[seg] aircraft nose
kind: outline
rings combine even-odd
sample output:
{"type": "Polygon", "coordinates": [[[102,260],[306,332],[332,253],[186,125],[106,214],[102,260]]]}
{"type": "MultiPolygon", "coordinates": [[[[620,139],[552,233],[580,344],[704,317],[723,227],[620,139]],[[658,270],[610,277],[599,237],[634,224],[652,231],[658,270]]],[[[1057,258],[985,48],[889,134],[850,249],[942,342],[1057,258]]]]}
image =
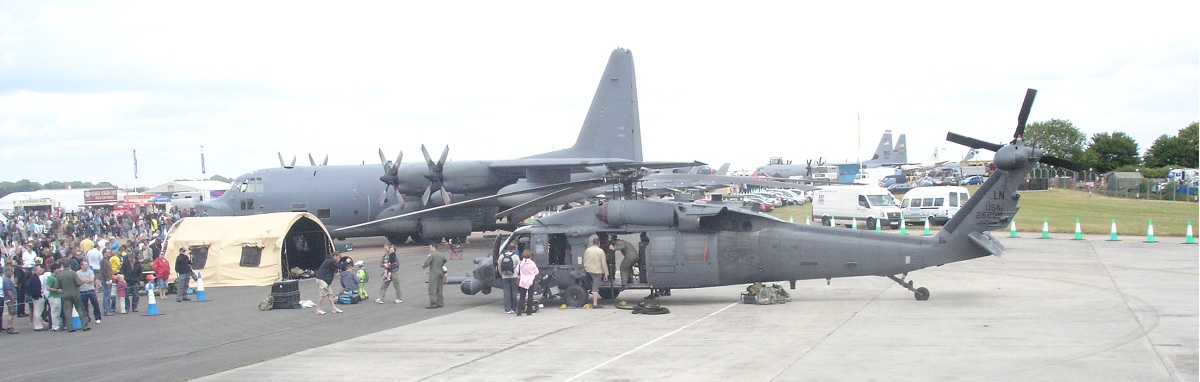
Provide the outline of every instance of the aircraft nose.
{"type": "Polygon", "coordinates": [[[231,208],[223,203],[215,200],[206,200],[208,201],[203,201],[197,204],[196,209],[198,215],[205,216],[232,216],[233,214],[231,208]]]}

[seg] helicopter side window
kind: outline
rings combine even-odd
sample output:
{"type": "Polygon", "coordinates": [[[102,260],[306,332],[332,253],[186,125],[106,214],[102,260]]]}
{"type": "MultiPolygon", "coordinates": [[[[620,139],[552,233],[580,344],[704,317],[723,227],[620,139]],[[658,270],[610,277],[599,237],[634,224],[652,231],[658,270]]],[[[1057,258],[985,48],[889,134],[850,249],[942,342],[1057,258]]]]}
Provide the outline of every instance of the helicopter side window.
{"type": "Polygon", "coordinates": [[[569,258],[570,249],[566,234],[551,234],[549,238],[549,265],[567,265],[566,259],[569,258]]]}

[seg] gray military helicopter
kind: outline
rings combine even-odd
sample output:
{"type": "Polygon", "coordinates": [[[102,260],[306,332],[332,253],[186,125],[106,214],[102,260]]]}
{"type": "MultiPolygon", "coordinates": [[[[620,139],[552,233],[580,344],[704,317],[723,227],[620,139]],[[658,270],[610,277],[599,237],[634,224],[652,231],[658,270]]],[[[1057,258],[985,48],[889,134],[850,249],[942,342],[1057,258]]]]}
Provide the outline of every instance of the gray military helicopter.
{"type": "MultiPolygon", "coordinates": [[[[674,288],[696,288],[762,282],[790,281],[793,289],[797,280],[868,276],[885,276],[914,293],[916,300],[928,300],[930,291],[905,280],[910,271],[1003,253],[1005,247],[988,232],[1006,227],[1018,211],[1019,189],[1038,162],[1060,167],[1075,168],[1070,162],[1044,155],[1044,150],[1025,146],[1021,138],[1036,91],[1028,89],[1012,142],[1000,145],[948,133],[947,140],[968,146],[995,151],[994,163],[997,170],[974,194],[956,215],[933,237],[909,236],[863,230],[793,224],[777,218],[731,206],[680,201],[646,200],[615,200],[556,213],[514,231],[511,236],[498,236],[492,256],[513,243],[530,252],[544,275],[538,286],[542,295],[558,295],[567,305],[580,306],[588,300],[580,258],[594,236],[639,235],[645,239],[642,272],[633,280],[615,280],[600,286],[601,296],[609,299],[628,289],[668,290],[674,288]]],[[[457,279],[464,294],[486,293],[497,286],[492,258],[480,258],[470,276],[457,279]]]]}

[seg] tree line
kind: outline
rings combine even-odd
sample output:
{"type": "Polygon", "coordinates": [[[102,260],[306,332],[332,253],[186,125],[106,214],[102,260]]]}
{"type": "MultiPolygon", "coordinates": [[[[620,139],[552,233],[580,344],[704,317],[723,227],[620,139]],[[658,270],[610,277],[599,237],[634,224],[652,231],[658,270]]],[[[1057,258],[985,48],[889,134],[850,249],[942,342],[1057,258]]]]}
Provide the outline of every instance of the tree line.
{"type": "Polygon", "coordinates": [[[1162,134],[1144,153],[1139,150],[1138,142],[1122,131],[1094,133],[1089,140],[1084,133],[1067,120],[1052,119],[1030,123],[1025,130],[1024,140],[1026,144],[1047,150],[1047,154],[1078,163],[1083,168],[1099,173],[1105,173],[1111,171],[1140,171],[1149,177],[1163,177],[1152,175],[1160,172],[1165,175],[1168,168],[1197,168],[1200,160],[1200,123],[1194,122],[1179,130],[1176,135],[1162,134]]]}
{"type": "MultiPolygon", "coordinates": [[[[54,181],[46,183],[41,183],[33,182],[27,179],[23,179],[15,182],[9,181],[0,181],[0,198],[16,192],[29,192],[41,190],[68,189],[105,188],[119,188],[109,182],[101,182],[97,183],[77,181],[66,182],[58,181],[54,181]]],[[[214,175],[208,179],[229,183],[232,180],[219,175],[214,175]]],[[[128,191],[141,192],[147,189],[147,187],[139,187],[128,191]]]]}

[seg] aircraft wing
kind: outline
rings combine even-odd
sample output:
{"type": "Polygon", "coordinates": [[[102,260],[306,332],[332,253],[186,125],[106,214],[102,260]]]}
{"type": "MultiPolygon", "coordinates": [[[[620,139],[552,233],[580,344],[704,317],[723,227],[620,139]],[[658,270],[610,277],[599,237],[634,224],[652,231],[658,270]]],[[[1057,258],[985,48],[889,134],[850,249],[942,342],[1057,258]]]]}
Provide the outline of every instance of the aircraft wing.
{"type": "Polygon", "coordinates": [[[463,207],[487,204],[495,200],[503,197],[552,190],[583,188],[584,189],[596,186],[603,183],[603,179],[591,179],[580,181],[556,184],[538,187],[512,192],[481,197],[411,212],[380,219],[373,220],[368,222],[336,229],[332,231],[336,232],[377,225],[384,222],[404,218],[413,217],[441,210],[459,207],[463,207]]]}
{"type": "Polygon", "coordinates": [[[764,187],[783,188],[807,190],[814,190],[818,188],[793,182],[757,179],[750,177],[695,174],[653,174],[643,177],[641,185],[643,189],[667,189],[721,187],[736,184],[752,185],[764,187]]]}
{"type": "Polygon", "coordinates": [[[686,167],[704,165],[704,163],[696,161],[690,162],[648,162],[617,158],[525,158],[521,159],[499,160],[489,162],[489,168],[496,171],[523,172],[527,170],[570,170],[576,173],[588,172],[587,168],[602,166],[610,168],[647,168],[656,169],[686,167]]]}

